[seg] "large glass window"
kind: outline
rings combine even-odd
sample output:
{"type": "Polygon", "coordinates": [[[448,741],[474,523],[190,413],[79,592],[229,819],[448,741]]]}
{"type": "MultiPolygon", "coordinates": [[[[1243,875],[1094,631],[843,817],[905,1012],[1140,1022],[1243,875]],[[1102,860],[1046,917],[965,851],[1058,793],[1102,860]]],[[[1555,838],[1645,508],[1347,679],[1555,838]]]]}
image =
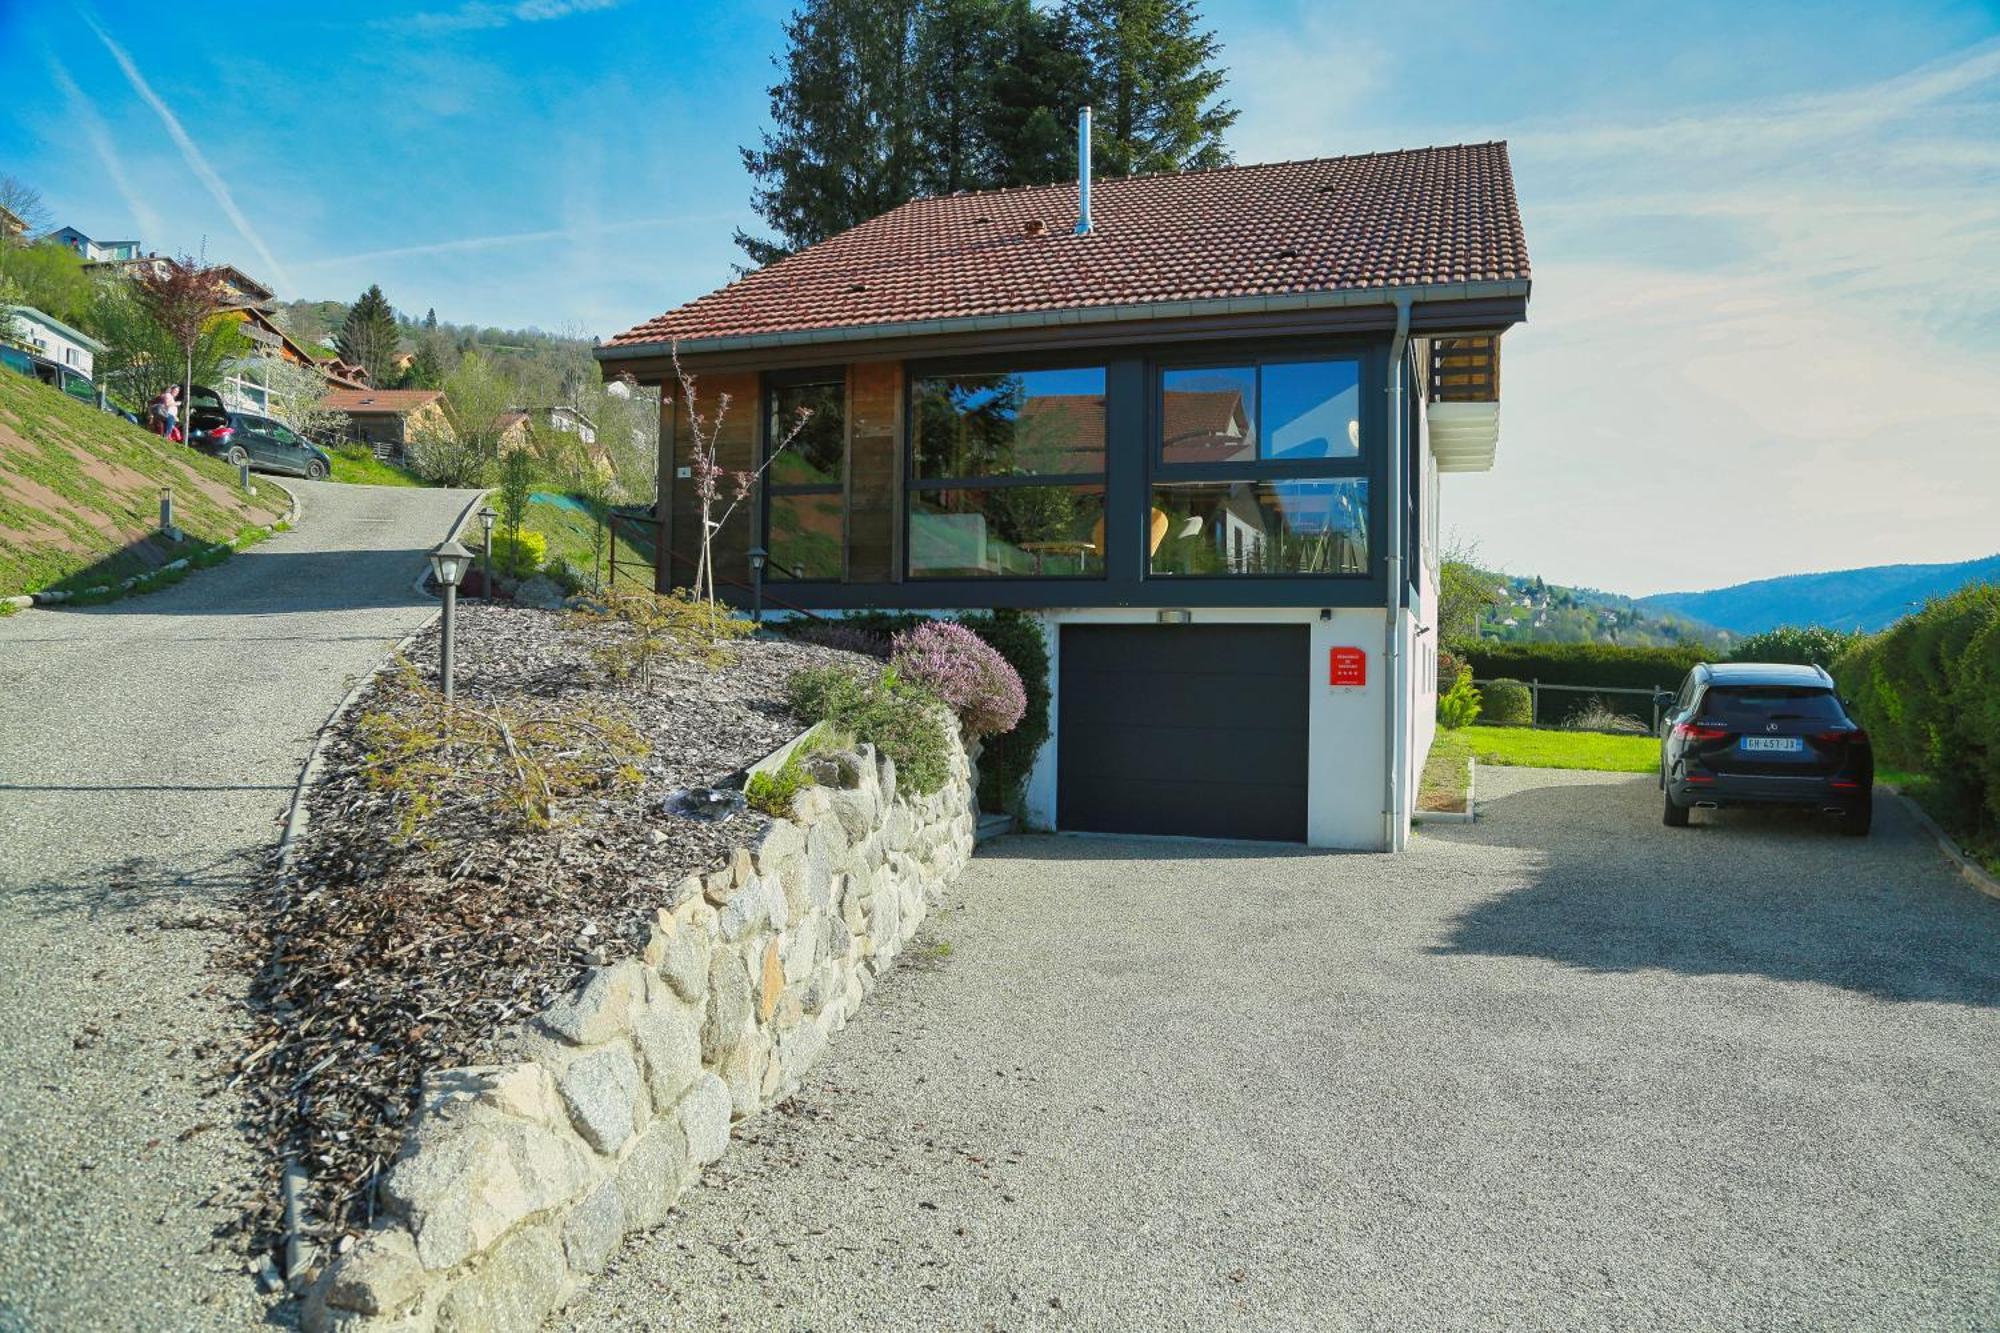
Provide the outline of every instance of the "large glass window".
{"type": "Polygon", "coordinates": [[[1317,480],[1165,482],[1154,485],[1149,516],[1149,573],[1156,575],[1353,575],[1367,573],[1369,556],[1367,479],[1350,478],[1317,480]]]}
{"type": "Polygon", "coordinates": [[[908,501],[908,571],[911,578],[1025,577],[1101,577],[1104,571],[1105,373],[1102,367],[943,375],[919,378],[912,383],[911,477],[908,501]]]}
{"type": "Polygon", "coordinates": [[[1147,520],[1148,574],[1159,576],[1363,576],[1370,568],[1369,489],[1361,448],[1360,362],[1344,358],[1171,368],[1161,372],[1159,451],[1147,520]]]}
{"type": "Polygon", "coordinates": [[[844,567],[845,385],[840,377],[774,386],[768,394],[764,448],[776,452],[764,474],[766,514],[764,545],[768,552],[766,577],[777,581],[841,579],[844,567]],[[808,414],[800,426],[800,412],[808,414]]]}

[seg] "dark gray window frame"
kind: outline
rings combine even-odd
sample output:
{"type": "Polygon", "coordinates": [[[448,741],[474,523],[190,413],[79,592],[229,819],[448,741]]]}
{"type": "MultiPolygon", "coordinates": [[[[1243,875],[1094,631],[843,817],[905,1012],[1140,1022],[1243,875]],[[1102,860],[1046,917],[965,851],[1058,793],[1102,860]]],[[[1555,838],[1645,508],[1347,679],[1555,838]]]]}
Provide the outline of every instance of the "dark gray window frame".
{"type": "Polygon", "coordinates": [[[760,377],[755,434],[755,457],[761,469],[771,447],[771,405],[775,391],[805,385],[839,385],[842,408],[842,442],[839,483],[830,485],[822,483],[776,485],[765,480],[769,473],[760,472],[754,500],[758,544],[771,551],[770,508],[772,497],[800,495],[839,495],[841,512],[840,575],[830,577],[765,579],[785,589],[813,586],[825,588],[848,586],[849,560],[848,526],[851,509],[851,409],[847,367],[843,364],[764,372],[760,377]]]}
{"type": "Polygon", "coordinates": [[[903,584],[932,589],[947,585],[1030,584],[1052,587],[1101,586],[1110,576],[1109,546],[1113,545],[1110,480],[1114,455],[1112,373],[1110,359],[1102,355],[985,356],[905,363],[901,489],[898,502],[901,550],[898,567],[903,584]],[[959,375],[967,376],[1101,368],[1105,377],[1106,417],[1105,462],[1100,472],[1015,476],[919,478],[916,455],[917,386],[921,380],[959,375]],[[911,498],[919,493],[953,490],[992,490],[1018,487],[1095,487],[1103,490],[1107,552],[1103,574],[1036,575],[1009,575],[970,579],[947,579],[916,575],[910,569],[911,498]]]}
{"type": "Polygon", "coordinates": [[[1387,453],[1386,408],[1367,388],[1386,360],[1386,348],[1344,340],[1289,340],[1281,345],[1226,346],[1160,358],[1151,365],[1151,398],[1146,449],[1148,498],[1156,482],[1259,482],[1358,480],[1367,482],[1369,555],[1366,573],[1305,575],[1277,573],[1204,575],[1157,574],[1141,569],[1146,581],[1205,590],[1219,584],[1246,583],[1254,585],[1293,583],[1347,584],[1386,581],[1386,554],[1378,551],[1378,535],[1386,530],[1382,520],[1387,471],[1378,455],[1387,453]],[[1258,448],[1263,449],[1261,370],[1265,365],[1347,361],[1356,363],[1361,443],[1357,457],[1188,464],[1164,462],[1166,375],[1172,371],[1254,367],[1259,371],[1258,448]]]}

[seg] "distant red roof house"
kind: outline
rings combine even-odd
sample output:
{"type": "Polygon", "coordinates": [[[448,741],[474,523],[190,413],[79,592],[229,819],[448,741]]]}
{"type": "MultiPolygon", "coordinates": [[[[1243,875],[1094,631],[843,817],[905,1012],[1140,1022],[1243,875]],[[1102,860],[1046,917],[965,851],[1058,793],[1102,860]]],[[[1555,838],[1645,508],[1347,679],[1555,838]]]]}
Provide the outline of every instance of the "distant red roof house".
{"type": "Polygon", "coordinates": [[[607,361],[679,340],[695,352],[852,338],[930,334],[1023,325],[1127,320],[1371,302],[1400,287],[1423,299],[1526,295],[1530,267],[1505,146],[1497,142],[1098,181],[1092,191],[1093,230],[1077,236],[1078,189],[1074,183],[916,200],[615,336],[599,354],[607,361]]]}
{"type": "Polygon", "coordinates": [[[349,437],[374,445],[377,451],[398,458],[406,451],[414,428],[425,420],[443,416],[439,403],[444,396],[441,390],[381,390],[365,389],[336,389],[325,396],[324,405],[329,409],[346,415],[350,424],[349,437]]]}

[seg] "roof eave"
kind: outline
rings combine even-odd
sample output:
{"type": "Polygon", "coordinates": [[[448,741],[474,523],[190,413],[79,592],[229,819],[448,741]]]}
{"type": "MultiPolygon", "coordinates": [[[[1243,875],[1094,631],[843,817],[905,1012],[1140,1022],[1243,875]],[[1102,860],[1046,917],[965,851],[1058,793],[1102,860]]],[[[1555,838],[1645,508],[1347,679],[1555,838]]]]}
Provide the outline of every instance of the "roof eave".
{"type": "Polygon", "coordinates": [[[1390,304],[1402,298],[1428,303],[1528,297],[1532,282],[1526,278],[1440,284],[1408,284],[1357,289],[1066,308],[957,318],[854,325],[706,338],[663,339],[598,347],[593,353],[600,362],[655,357],[673,348],[691,356],[792,347],[1075,325],[1137,322],[1232,315],[1269,314],[1390,304]]]}

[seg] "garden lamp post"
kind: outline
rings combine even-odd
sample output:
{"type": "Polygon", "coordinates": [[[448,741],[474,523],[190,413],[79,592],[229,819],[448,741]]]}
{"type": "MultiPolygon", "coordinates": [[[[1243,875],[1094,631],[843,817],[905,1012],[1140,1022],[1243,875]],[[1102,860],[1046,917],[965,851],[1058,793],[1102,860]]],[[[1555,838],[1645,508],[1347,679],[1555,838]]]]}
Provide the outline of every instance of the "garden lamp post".
{"type": "Polygon", "coordinates": [[[443,696],[448,705],[454,699],[454,646],[456,591],[475,555],[452,537],[448,537],[429,553],[433,574],[442,591],[443,607],[440,647],[440,669],[443,696]]]}
{"type": "Polygon", "coordinates": [[[762,546],[752,546],[748,553],[752,574],[753,608],[753,624],[761,626],[761,612],[763,576],[769,553],[762,546]]]}
{"type": "Polygon", "coordinates": [[[482,505],[476,515],[481,523],[483,530],[483,544],[482,565],[484,577],[484,593],[486,602],[491,604],[494,600],[492,565],[492,533],[498,515],[490,506],[482,505]]]}

